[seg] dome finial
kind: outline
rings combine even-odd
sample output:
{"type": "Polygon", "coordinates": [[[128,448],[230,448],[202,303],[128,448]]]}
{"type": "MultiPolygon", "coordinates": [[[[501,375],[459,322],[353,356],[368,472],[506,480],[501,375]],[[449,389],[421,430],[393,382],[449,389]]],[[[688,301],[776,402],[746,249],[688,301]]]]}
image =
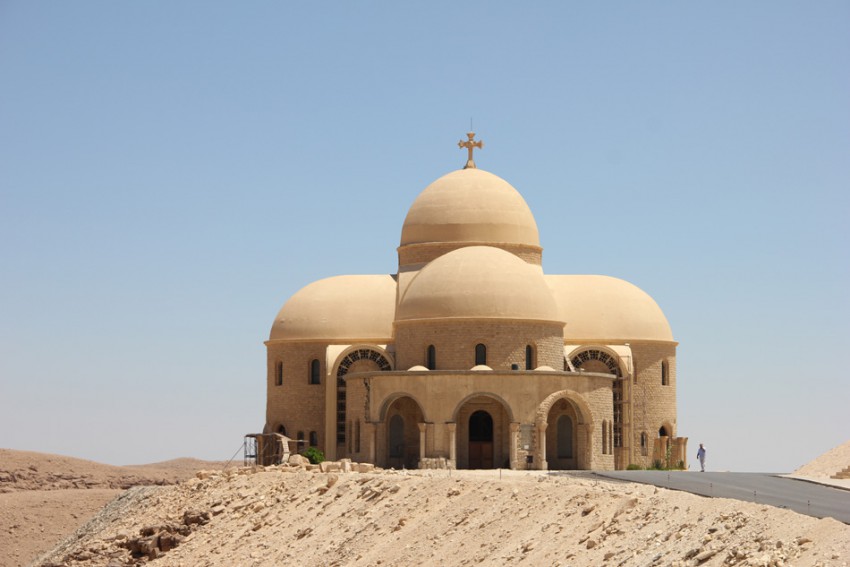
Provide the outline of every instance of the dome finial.
{"type": "Polygon", "coordinates": [[[461,140],[458,143],[459,148],[466,148],[468,151],[468,159],[463,169],[476,168],[476,166],[473,160],[473,149],[477,147],[479,149],[483,148],[483,141],[474,141],[475,132],[467,132],[468,140],[466,141],[461,140]]]}

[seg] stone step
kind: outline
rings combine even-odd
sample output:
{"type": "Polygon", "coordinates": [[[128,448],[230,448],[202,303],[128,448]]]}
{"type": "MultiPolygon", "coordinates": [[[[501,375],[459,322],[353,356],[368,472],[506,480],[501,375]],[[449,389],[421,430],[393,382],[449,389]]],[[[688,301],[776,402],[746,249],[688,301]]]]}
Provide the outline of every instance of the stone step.
{"type": "Polygon", "coordinates": [[[836,479],[850,479],[850,465],[842,470],[835,474],[831,476],[831,478],[836,479]]]}

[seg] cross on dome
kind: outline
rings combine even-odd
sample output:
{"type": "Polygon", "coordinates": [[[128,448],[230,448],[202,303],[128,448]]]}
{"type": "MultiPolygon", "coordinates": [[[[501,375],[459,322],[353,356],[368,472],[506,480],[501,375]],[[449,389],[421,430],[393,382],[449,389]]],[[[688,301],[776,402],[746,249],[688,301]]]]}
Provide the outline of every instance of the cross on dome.
{"type": "Polygon", "coordinates": [[[475,133],[473,132],[467,132],[468,140],[466,141],[461,140],[458,143],[459,148],[466,148],[468,151],[468,159],[463,169],[476,168],[476,166],[473,160],[473,149],[476,148],[483,149],[483,141],[474,141],[475,133]]]}

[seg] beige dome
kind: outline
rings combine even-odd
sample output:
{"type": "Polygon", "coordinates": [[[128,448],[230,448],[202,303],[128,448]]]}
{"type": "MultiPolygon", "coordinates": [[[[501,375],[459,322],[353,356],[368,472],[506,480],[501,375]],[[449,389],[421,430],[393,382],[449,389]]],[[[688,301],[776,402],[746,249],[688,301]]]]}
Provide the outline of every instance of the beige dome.
{"type": "Polygon", "coordinates": [[[507,182],[494,174],[478,169],[465,169],[452,172],[434,181],[419,195],[410,208],[402,228],[401,246],[425,243],[444,243],[461,242],[485,244],[519,244],[539,247],[539,237],[536,223],[528,206],[520,194],[507,182]]]}
{"type": "Polygon", "coordinates": [[[560,316],[567,322],[564,333],[566,342],[599,340],[604,342],[637,340],[674,341],[668,321],[655,301],[641,289],[626,281],[614,277],[591,275],[550,275],[545,277],[555,296],[560,308],[560,316]]]}
{"type": "Polygon", "coordinates": [[[561,321],[557,305],[539,267],[528,264],[513,254],[497,248],[481,246],[468,246],[448,253],[429,263],[413,278],[400,302],[396,319],[403,320],[454,318],[499,318],[561,321]]]}
{"type": "Polygon", "coordinates": [[[391,275],[345,275],[319,280],[304,287],[288,300],[278,314],[273,324],[270,335],[271,340],[285,339],[290,340],[358,340],[391,341],[396,293],[396,281],[391,275]]]}

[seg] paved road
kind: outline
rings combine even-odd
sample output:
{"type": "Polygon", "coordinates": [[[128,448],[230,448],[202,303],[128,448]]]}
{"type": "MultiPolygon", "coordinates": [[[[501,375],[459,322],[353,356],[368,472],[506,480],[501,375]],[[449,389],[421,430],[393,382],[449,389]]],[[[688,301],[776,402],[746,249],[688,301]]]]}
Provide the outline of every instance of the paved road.
{"type": "Polygon", "coordinates": [[[782,477],[773,474],[753,473],[662,471],[612,471],[593,473],[601,477],[650,484],[671,489],[685,491],[704,496],[730,498],[786,508],[815,517],[831,517],[850,525],[850,491],[804,481],[782,477]]]}

